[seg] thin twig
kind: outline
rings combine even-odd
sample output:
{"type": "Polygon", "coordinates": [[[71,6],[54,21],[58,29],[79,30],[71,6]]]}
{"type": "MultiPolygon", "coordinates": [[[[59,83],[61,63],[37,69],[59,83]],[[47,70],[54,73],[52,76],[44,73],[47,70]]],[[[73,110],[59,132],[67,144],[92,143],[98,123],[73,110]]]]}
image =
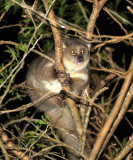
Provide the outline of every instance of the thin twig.
{"type": "Polygon", "coordinates": [[[133,148],[133,140],[131,140],[123,149],[113,160],[122,160],[133,148]]]}
{"type": "Polygon", "coordinates": [[[0,139],[0,147],[3,153],[4,156],[5,154],[5,159],[8,160],[10,160],[8,154],[7,150],[6,150],[4,145],[2,141],[0,139]]]}
{"type": "Polygon", "coordinates": [[[107,1],[108,0],[102,0],[100,1],[94,0],[93,9],[93,10],[89,19],[89,21],[87,27],[87,36],[86,34],[87,39],[91,40],[92,38],[92,36],[93,34],[96,21],[102,8],[107,1]]]}
{"type": "MultiPolygon", "coordinates": [[[[87,113],[85,119],[84,127],[83,131],[84,135],[83,133],[82,144],[82,148],[81,153],[84,153],[85,145],[87,131],[88,123],[89,123],[89,119],[92,108],[92,103],[90,103],[90,105],[88,107],[87,113]]],[[[96,93],[96,94],[93,96],[94,97],[89,100],[94,103],[98,96],[108,89],[109,88],[105,87],[103,88],[96,93]]],[[[87,97],[89,98],[88,95],[87,97]]]]}
{"type": "Polygon", "coordinates": [[[112,15],[113,15],[118,18],[117,19],[120,19],[124,23],[128,24],[129,25],[133,27],[133,23],[130,22],[126,19],[118,14],[118,13],[106,7],[103,8],[112,18],[115,19],[116,22],[121,26],[121,28],[124,30],[124,32],[126,31],[123,26],[119,23],[118,20],[116,20],[112,15]],[[111,14],[113,14],[111,15],[111,14]]]}
{"type": "Polygon", "coordinates": [[[29,160],[30,158],[18,149],[15,149],[14,146],[15,146],[13,142],[11,141],[9,141],[9,137],[7,135],[4,131],[2,127],[0,125],[0,133],[2,142],[3,142],[7,143],[5,144],[7,148],[8,146],[10,148],[12,153],[23,160],[29,160]]]}
{"type": "MultiPolygon", "coordinates": [[[[2,87],[13,74],[23,63],[26,57],[34,48],[37,43],[40,40],[41,36],[36,41],[32,47],[32,48],[29,49],[29,51],[26,52],[25,54],[23,55],[23,57],[19,63],[11,72],[8,77],[6,78],[6,80],[0,85],[0,89],[2,87]]],[[[2,100],[0,100],[0,104],[2,103],[3,100],[3,97],[2,100]]],[[[3,96],[4,97],[4,96],[3,96]]]]}
{"type": "Polygon", "coordinates": [[[3,70],[4,70],[14,62],[15,58],[13,57],[11,61],[0,70],[1,73],[3,70]]]}
{"type": "Polygon", "coordinates": [[[87,23],[89,21],[86,13],[81,2],[79,1],[77,2],[81,10],[86,21],[87,23]]]}

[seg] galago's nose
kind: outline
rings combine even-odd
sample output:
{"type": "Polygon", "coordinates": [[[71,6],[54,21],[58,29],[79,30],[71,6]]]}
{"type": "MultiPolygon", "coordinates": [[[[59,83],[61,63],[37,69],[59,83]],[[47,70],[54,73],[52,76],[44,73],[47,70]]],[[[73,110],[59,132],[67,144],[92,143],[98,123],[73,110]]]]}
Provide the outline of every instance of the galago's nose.
{"type": "Polygon", "coordinates": [[[81,62],[85,60],[84,59],[83,55],[79,55],[77,59],[79,61],[77,62],[81,62]]]}

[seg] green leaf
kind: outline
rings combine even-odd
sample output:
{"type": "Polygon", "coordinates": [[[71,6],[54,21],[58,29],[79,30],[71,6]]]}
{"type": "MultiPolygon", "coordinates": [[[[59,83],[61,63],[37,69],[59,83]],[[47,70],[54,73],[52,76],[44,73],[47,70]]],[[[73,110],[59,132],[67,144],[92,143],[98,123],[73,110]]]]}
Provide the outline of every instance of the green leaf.
{"type": "Polygon", "coordinates": [[[5,5],[4,9],[8,12],[8,11],[12,5],[14,3],[11,1],[7,0],[5,1],[5,5]]]}
{"type": "Polygon", "coordinates": [[[18,99],[22,100],[22,99],[18,92],[16,92],[16,95],[18,99]]]}
{"type": "Polygon", "coordinates": [[[41,120],[38,120],[34,123],[41,125],[46,124],[45,122],[41,120]]]}
{"type": "Polygon", "coordinates": [[[49,8],[53,0],[48,0],[48,6],[49,8]]]}
{"type": "Polygon", "coordinates": [[[27,18],[23,20],[25,21],[23,22],[27,23],[31,21],[31,19],[29,18],[27,18]]]}
{"type": "Polygon", "coordinates": [[[27,45],[28,44],[24,43],[21,42],[19,46],[16,46],[16,48],[24,52],[27,52],[27,45]]]}

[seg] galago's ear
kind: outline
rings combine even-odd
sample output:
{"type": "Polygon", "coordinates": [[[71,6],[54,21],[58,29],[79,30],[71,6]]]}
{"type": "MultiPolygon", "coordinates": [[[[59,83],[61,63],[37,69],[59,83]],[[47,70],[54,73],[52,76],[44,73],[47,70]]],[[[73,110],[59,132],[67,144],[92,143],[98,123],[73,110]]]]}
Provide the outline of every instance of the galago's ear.
{"type": "Polygon", "coordinates": [[[63,49],[66,49],[66,45],[64,41],[62,41],[62,45],[63,49]]]}
{"type": "Polygon", "coordinates": [[[66,43],[64,38],[62,41],[62,45],[63,49],[66,49],[66,43]]]}
{"type": "Polygon", "coordinates": [[[91,43],[87,43],[87,46],[90,53],[91,46],[91,43]]]}

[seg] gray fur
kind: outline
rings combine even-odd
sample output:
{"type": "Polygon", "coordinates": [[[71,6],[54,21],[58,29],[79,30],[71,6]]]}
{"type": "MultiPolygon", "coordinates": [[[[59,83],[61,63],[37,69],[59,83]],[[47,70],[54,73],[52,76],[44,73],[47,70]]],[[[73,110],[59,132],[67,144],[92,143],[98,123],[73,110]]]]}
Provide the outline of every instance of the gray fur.
{"type": "MultiPolygon", "coordinates": [[[[28,72],[27,71],[26,82],[27,86],[31,87],[33,89],[28,89],[28,93],[32,101],[33,102],[37,102],[35,106],[38,110],[45,112],[51,119],[52,125],[53,123],[55,127],[64,129],[70,134],[66,134],[64,131],[58,130],[58,132],[62,138],[64,142],[77,150],[79,150],[78,142],[75,127],[71,113],[68,106],[64,101],[61,96],[60,92],[62,89],[62,87],[57,77],[55,74],[54,64],[45,58],[40,57],[36,59],[35,59],[30,66],[28,72]],[[40,97],[42,99],[39,101],[40,97]]],[[[86,86],[88,82],[89,78],[89,72],[88,68],[90,56],[89,53],[90,48],[87,47],[87,43],[86,43],[79,39],[64,39],[62,45],[63,43],[63,61],[66,71],[66,72],[70,74],[71,82],[72,82],[71,87],[74,93],[80,94],[86,86]],[[76,50],[74,51],[78,54],[75,55],[70,55],[71,50],[76,50]],[[80,54],[82,50],[87,52],[83,55],[80,54]]],[[[78,155],[73,151],[69,149],[68,150],[68,154],[69,160],[76,160],[80,159],[78,155]]],[[[52,51],[48,53],[48,57],[49,56],[55,59],[55,51],[52,51]]]]}

